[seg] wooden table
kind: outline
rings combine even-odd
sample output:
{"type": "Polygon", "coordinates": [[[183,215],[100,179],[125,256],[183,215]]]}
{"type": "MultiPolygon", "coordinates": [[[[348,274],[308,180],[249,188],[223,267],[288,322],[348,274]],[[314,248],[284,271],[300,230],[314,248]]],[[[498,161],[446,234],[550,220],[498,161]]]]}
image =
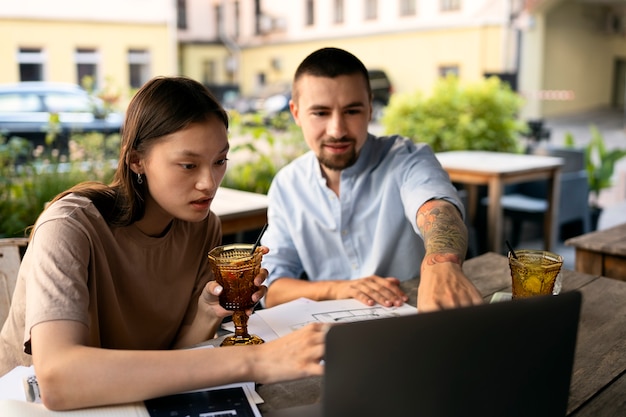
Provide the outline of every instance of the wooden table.
{"type": "MultiPolygon", "coordinates": [[[[626,403],[624,394],[626,390],[626,291],[626,283],[620,281],[573,271],[564,270],[562,291],[580,290],[583,298],[575,358],[571,383],[567,415],[573,417],[626,416],[626,403]]],[[[320,402],[321,378],[315,377],[290,382],[258,386],[257,390],[265,402],[259,406],[262,413],[278,409],[320,402]]],[[[506,257],[495,253],[489,253],[467,260],[463,268],[468,277],[474,282],[486,301],[490,300],[493,293],[500,291],[511,291],[510,274],[506,257]]],[[[417,279],[403,283],[403,287],[410,297],[409,303],[415,305],[417,297],[417,279]]]]}
{"type": "Polygon", "coordinates": [[[575,247],[575,271],[619,279],[626,282],[626,223],[603,230],[589,233],[568,239],[564,244],[575,247]]]}
{"type": "Polygon", "coordinates": [[[501,199],[505,185],[544,179],[548,181],[548,211],[544,217],[544,248],[549,251],[555,246],[558,229],[558,213],[560,189],[560,169],[563,163],[563,158],[523,154],[477,151],[452,151],[437,153],[436,155],[442,166],[448,173],[452,182],[465,184],[468,192],[468,213],[470,220],[474,224],[478,202],[478,195],[477,186],[482,185],[487,185],[489,203],[487,217],[488,249],[501,254],[503,250],[503,211],[501,205],[501,199]]]}
{"type": "Polygon", "coordinates": [[[211,206],[211,210],[220,217],[222,224],[222,235],[237,234],[248,230],[261,229],[267,221],[267,215],[268,199],[266,195],[222,187],[220,187],[211,206]]]}

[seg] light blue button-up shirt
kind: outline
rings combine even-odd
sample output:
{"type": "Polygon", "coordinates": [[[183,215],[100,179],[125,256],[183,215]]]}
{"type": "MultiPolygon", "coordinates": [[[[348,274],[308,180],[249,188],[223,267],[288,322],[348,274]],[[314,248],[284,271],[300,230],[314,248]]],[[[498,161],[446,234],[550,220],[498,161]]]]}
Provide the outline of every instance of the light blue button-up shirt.
{"type": "Polygon", "coordinates": [[[275,177],[269,191],[268,228],[261,242],[271,250],[264,256],[263,265],[269,272],[268,286],[279,277],[301,277],[304,272],[311,281],[325,280],[352,279],[375,275],[405,280],[418,276],[425,251],[423,241],[416,226],[416,214],[422,204],[431,199],[444,199],[453,203],[463,212],[463,207],[447,173],[443,169],[429,146],[416,144],[401,136],[379,137],[369,135],[355,164],[341,172],[340,197],[327,187],[318,160],[311,150],[283,168],[275,177]]]}

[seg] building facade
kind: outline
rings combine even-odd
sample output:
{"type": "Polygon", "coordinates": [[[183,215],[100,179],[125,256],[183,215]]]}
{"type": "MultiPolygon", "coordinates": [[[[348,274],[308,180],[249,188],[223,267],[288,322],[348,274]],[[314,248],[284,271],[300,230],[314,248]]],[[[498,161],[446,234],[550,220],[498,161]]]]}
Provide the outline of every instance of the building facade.
{"type": "Polygon", "coordinates": [[[179,28],[180,72],[216,82],[236,83],[244,94],[253,94],[267,84],[289,82],[297,64],[312,50],[325,46],[336,46],[348,49],[361,58],[368,67],[386,70],[397,92],[429,91],[438,77],[450,72],[458,74],[461,80],[470,82],[490,74],[498,74],[508,79],[526,100],[521,117],[530,119],[570,114],[600,107],[624,107],[626,68],[626,0],[340,0],[215,0],[211,3],[200,0],[178,0],[179,8],[187,18],[187,26],[179,28]]]}
{"type": "Polygon", "coordinates": [[[215,88],[235,88],[245,95],[254,95],[266,85],[289,84],[298,63],[312,51],[323,46],[335,46],[347,49],[359,56],[370,69],[383,69],[392,81],[395,93],[429,92],[438,78],[452,72],[468,83],[493,73],[504,77],[526,98],[522,118],[539,118],[570,114],[600,107],[624,107],[626,92],[626,0],[199,0],[30,0],[23,2],[0,0],[0,82],[35,80],[82,82],[88,75],[98,88],[113,88],[126,95],[155,75],[184,74],[215,88]]]}
{"type": "Polygon", "coordinates": [[[186,11],[187,25],[179,30],[182,72],[187,74],[212,73],[214,83],[223,80],[239,84],[243,93],[252,94],[264,85],[289,82],[298,63],[313,50],[325,46],[335,46],[347,49],[359,56],[368,67],[386,70],[392,81],[396,91],[428,90],[442,74],[453,72],[467,80],[476,80],[488,73],[513,72],[515,63],[516,41],[508,20],[510,2],[481,0],[434,1],[418,0],[327,0],[307,1],[273,0],[268,1],[216,0],[211,7],[203,0],[178,1],[186,11]],[[214,45],[222,43],[226,54],[214,45]]]}
{"type": "Polygon", "coordinates": [[[109,89],[111,93],[127,98],[138,87],[155,75],[177,73],[176,48],[175,5],[169,0],[109,0],[105,2],[94,0],[31,0],[24,2],[0,0],[0,63],[0,82],[35,81],[56,81],[82,84],[88,76],[96,89],[109,89]]]}

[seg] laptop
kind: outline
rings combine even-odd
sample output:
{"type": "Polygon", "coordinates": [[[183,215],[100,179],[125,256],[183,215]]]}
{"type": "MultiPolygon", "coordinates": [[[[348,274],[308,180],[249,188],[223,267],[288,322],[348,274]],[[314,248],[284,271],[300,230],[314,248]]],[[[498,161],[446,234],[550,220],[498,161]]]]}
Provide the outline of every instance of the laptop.
{"type": "Polygon", "coordinates": [[[582,297],[579,292],[569,292],[554,296],[543,296],[406,316],[335,325],[328,331],[321,403],[273,411],[263,415],[274,417],[406,416],[425,417],[457,417],[461,416],[500,417],[553,417],[566,415],[582,297]]]}

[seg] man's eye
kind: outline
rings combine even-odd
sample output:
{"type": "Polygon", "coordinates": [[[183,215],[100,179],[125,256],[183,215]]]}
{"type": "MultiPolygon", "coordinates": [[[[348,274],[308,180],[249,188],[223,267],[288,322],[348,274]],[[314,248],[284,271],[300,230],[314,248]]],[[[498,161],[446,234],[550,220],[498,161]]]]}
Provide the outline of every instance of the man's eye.
{"type": "Polygon", "coordinates": [[[229,158],[223,158],[225,159],[221,159],[216,161],[216,165],[225,165],[227,163],[228,159],[229,158]]]}
{"type": "Polygon", "coordinates": [[[194,168],[195,168],[196,165],[194,164],[180,164],[181,167],[186,170],[190,170],[194,168]]]}

